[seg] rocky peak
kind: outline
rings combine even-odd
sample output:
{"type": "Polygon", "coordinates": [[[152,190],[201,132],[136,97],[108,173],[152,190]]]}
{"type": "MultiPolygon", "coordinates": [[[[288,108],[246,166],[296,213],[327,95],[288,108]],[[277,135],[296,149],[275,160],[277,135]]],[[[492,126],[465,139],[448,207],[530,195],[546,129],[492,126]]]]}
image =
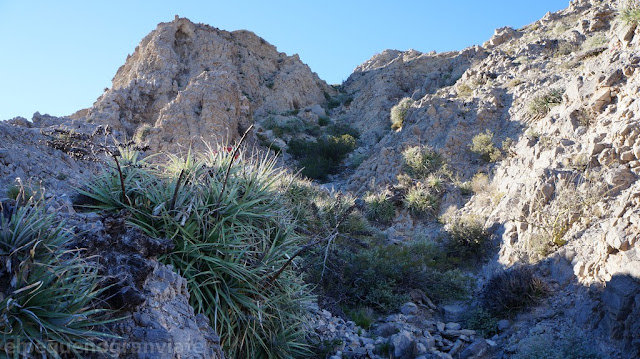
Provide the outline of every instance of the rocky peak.
{"type": "Polygon", "coordinates": [[[228,32],[203,24],[196,24],[185,18],[177,18],[173,21],[159,24],[157,28],[143,39],[134,52],[118,70],[113,80],[113,86],[100,97],[86,115],[86,121],[109,125],[130,137],[135,136],[161,149],[199,145],[203,142],[225,142],[235,140],[241,130],[251,124],[253,116],[263,116],[272,112],[284,112],[326,102],[325,94],[333,94],[333,90],[294,55],[288,56],[277,51],[275,47],[249,31],[228,32]]]}

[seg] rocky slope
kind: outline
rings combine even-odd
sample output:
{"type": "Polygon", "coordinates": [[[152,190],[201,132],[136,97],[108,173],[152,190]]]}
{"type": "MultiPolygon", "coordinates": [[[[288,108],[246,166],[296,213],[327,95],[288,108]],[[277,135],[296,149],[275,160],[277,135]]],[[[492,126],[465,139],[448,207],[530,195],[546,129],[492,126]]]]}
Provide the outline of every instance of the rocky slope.
{"type": "MultiPolygon", "coordinates": [[[[387,50],[358,67],[338,90],[325,83],[295,56],[288,56],[252,33],[243,31],[228,32],[180,18],[162,24],[144,39],[114,77],[112,86],[90,108],[61,119],[36,114],[31,122],[19,118],[0,124],[0,198],[16,178],[46,187],[54,202],[50,208],[87,226],[87,220],[71,207],[72,186],[79,186],[96,167],[95,163],[75,160],[74,152],[54,141],[68,135],[54,132],[58,128],[88,134],[109,125],[120,136],[134,137],[158,150],[179,151],[217,141],[235,141],[250,124],[257,124],[257,132],[286,151],[287,134],[278,136],[268,123],[303,123],[295,131],[326,117],[332,122],[347,121],[362,133],[355,153],[349,161],[353,168],[333,177],[333,185],[357,195],[399,185],[398,175],[404,171],[402,150],[415,145],[427,145],[436,150],[447,164],[449,180],[437,214],[427,218],[411,216],[405,208],[398,208],[391,224],[381,229],[389,241],[404,241],[441,235],[449,217],[481,217],[495,241],[495,254],[476,271],[479,290],[493,274],[514,266],[532,266],[551,288],[551,295],[538,307],[501,324],[499,333],[488,341],[460,327],[454,314],[466,310],[468,302],[437,308],[419,300],[420,312],[403,306],[403,313],[380,320],[369,334],[318,309],[315,330],[325,340],[341,339],[343,355],[372,355],[372,346],[388,343],[398,357],[510,357],[517,343],[531,334],[552,334],[570,327],[592,334],[602,351],[613,358],[631,358],[640,354],[640,243],[640,102],[636,101],[640,92],[640,29],[619,20],[618,11],[625,5],[622,1],[574,0],[567,8],[520,29],[501,28],[484,45],[442,54],[387,50]],[[469,149],[474,137],[489,130],[501,155],[486,161],[469,149]],[[404,97],[412,100],[401,127],[392,131],[388,113],[404,97]],[[464,188],[474,182],[473,196],[465,194],[464,188]]],[[[189,336],[202,343],[216,343],[210,328],[187,307],[182,279],[150,257],[148,280],[135,289],[153,299],[136,309],[123,330],[135,340],[158,334],[165,343],[189,336]],[[165,317],[158,311],[163,302],[173,309],[165,317]]],[[[88,221],[102,229],[102,219],[93,218],[88,221]]]]}
{"type": "MultiPolygon", "coordinates": [[[[494,37],[480,48],[471,48],[455,54],[430,55],[388,52],[375,57],[362,67],[376,69],[375,80],[392,88],[393,98],[411,97],[414,101],[400,130],[392,131],[387,117],[394,101],[382,100],[375,86],[358,86],[353,97],[369,105],[366,111],[374,115],[364,117],[360,108],[341,109],[362,128],[371,124],[376,117],[381,125],[374,129],[384,134],[367,151],[369,157],[345,182],[346,188],[361,193],[371,189],[372,177],[376,188],[397,184],[396,176],[403,170],[402,150],[410,145],[423,144],[436,148],[462,181],[470,180],[476,172],[487,174],[491,182],[469,199],[452,190],[445,196],[440,214],[479,215],[487,219],[486,225],[499,237],[499,254],[483,271],[487,277],[500,268],[527,263],[543,263],[549,280],[558,284],[556,300],[571,293],[576,299],[561,310],[568,313],[566,319],[595,330],[601,330],[611,338],[624,340],[632,352],[637,349],[637,328],[625,319],[638,311],[638,280],[640,273],[636,242],[640,236],[638,197],[640,170],[638,96],[639,87],[637,47],[640,41],[637,28],[618,19],[617,12],[624,4],[614,1],[573,1],[566,10],[548,14],[542,19],[520,30],[498,29],[494,37]],[[385,79],[403,76],[404,69],[411,73],[411,63],[399,65],[405,59],[431,56],[430,65],[438,64],[442,57],[463,58],[463,54],[474,59],[472,63],[459,63],[465,71],[453,86],[427,91],[424,83],[407,81],[400,87],[385,79]],[[514,141],[502,147],[503,159],[494,163],[486,163],[469,149],[473,137],[491,130],[496,148],[508,137],[514,141]],[[558,105],[537,113],[535,100],[554,89],[562,95],[558,105]],[[585,289],[606,288],[602,293],[585,289]]],[[[421,236],[426,228],[405,216],[397,216],[394,226],[404,239],[421,236]]],[[[425,82],[446,84],[449,72],[441,67],[427,77],[425,82]]],[[[344,84],[348,88],[364,76],[358,69],[344,84]]]]}

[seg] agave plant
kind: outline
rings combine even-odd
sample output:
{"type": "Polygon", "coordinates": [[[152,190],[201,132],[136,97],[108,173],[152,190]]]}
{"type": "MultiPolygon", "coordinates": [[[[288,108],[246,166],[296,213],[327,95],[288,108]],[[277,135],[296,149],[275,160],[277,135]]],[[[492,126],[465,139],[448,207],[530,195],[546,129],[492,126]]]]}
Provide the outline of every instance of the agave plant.
{"type": "Polygon", "coordinates": [[[284,172],[276,169],[274,161],[263,156],[238,156],[238,150],[229,150],[226,146],[199,154],[188,153],[185,157],[169,156],[167,161],[154,164],[145,160],[123,161],[122,171],[126,196],[124,201],[117,169],[110,169],[93,181],[83,193],[99,202],[96,207],[112,211],[127,209],[131,214],[129,221],[151,236],[172,238],[176,246],[173,252],[159,259],[174,266],[187,279],[191,304],[197,312],[207,314],[221,338],[224,350],[231,357],[264,358],[308,357],[308,349],[304,340],[305,303],[310,299],[309,291],[293,267],[296,263],[291,259],[302,244],[302,239],[295,233],[293,219],[277,189],[283,180],[284,172]]]}
{"type": "Polygon", "coordinates": [[[104,318],[107,310],[92,307],[100,293],[97,267],[81,258],[78,252],[64,249],[71,236],[62,223],[57,224],[55,216],[46,212],[40,203],[30,201],[10,211],[0,211],[0,259],[2,263],[0,270],[0,336],[5,354],[17,358],[36,353],[45,357],[60,358],[62,353],[73,353],[79,358],[83,352],[100,350],[97,340],[113,337],[95,328],[107,322],[104,318]]]}

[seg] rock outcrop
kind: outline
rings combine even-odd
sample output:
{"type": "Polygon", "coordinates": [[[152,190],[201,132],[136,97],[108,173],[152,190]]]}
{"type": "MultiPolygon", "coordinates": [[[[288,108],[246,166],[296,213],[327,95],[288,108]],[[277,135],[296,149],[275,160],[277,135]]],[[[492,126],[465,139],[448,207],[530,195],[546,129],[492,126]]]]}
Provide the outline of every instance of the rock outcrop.
{"type": "Polygon", "coordinates": [[[280,113],[326,102],[326,97],[336,92],[300,61],[298,55],[288,56],[277,51],[275,47],[249,31],[228,32],[203,24],[196,24],[185,18],[176,18],[173,22],[159,24],[157,29],[144,38],[140,44],[114,76],[112,88],[107,90],[86,113],[86,121],[109,126],[151,144],[157,150],[187,148],[191,145],[201,147],[203,143],[232,142],[253,122],[254,117],[263,117],[272,113],[280,113]]]}

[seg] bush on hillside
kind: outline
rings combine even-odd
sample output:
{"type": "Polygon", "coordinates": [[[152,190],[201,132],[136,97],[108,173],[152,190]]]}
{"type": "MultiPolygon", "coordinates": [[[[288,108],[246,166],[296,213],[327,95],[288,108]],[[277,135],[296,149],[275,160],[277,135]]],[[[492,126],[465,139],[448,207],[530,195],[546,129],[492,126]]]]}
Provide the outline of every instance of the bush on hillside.
{"type": "Polygon", "coordinates": [[[317,255],[314,264],[310,267],[309,278],[313,283],[318,283],[320,292],[326,299],[340,304],[345,308],[354,310],[363,307],[368,307],[380,312],[387,312],[395,310],[409,299],[406,293],[415,288],[423,291],[436,301],[464,298],[468,293],[470,279],[457,270],[450,270],[443,253],[433,242],[418,240],[407,244],[391,245],[372,243],[363,248],[345,241],[338,241],[328,248],[326,255],[317,255]]]}
{"type": "Polygon", "coordinates": [[[438,212],[440,203],[440,197],[429,187],[418,182],[417,184],[409,188],[404,199],[405,207],[408,209],[410,213],[416,216],[421,216],[434,215],[438,212]]]}
{"type": "Polygon", "coordinates": [[[425,178],[430,174],[434,172],[441,167],[443,162],[441,156],[434,150],[428,146],[421,145],[417,146],[412,146],[405,149],[402,153],[403,160],[405,169],[411,177],[419,179],[425,178]]]}
{"type": "Polygon", "coordinates": [[[364,199],[366,206],[366,213],[368,220],[375,221],[381,224],[390,224],[395,216],[395,206],[391,199],[391,192],[388,190],[384,190],[379,193],[369,193],[365,194],[364,199]]]}
{"type": "Polygon", "coordinates": [[[397,104],[392,107],[390,113],[391,124],[391,128],[395,130],[402,128],[407,113],[414,101],[410,97],[404,98],[397,104]]]}
{"type": "Polygon", "coordinates": [[[481,299],[482,307],[494,315],[509,315],[523,310],[537,303],[548,291],[547,287],[544,282],[535,275],[530,267],[518,267],[507,270],[492,277],[484,288],[481,294],[481,299]]]}
{"type": "Polygon", "coordinates": [[[622,10],[621,10],[619,15],[622,21],[623,21],[629,25],[634,25],[640,23],[640,3],[636,0],[629,0],[622,10]]]}
{"type": "Polygon", "coordinates": [[[550,111],[552,107],[556,106],[562,103],[562,97],[564,93],[564,89],[551,89],[541,95],[534,97],[532,101],[529,105],[528,111],[532,116],[537,117],[543,117],[547,115],[550,111]]]}
{"type": "Polygon", "coordinates": [[[347,133],[339,136],[332,135],[315,140],[294,139],[289,142],[288,152],[299,161],[300,167],[303,167],[302,174],[310,178],[322,180],[326,179],[326,175],[336,173],[338,167],[348,154],[356,148],[356,139],[347,133]]]}
{"type": "Polygon", "coordinates": [[[480,156],[484,161],[489,162],[495,162],[499,160],[501,156],[501,151],[495,147],[493,140],[494,133],[486,129],[486,133],[480,133],[476,135],[472,138],[472,143],[470,146],[470,150],[474,153],[480,156]]]}
{"type": "Polygon", "coordinates": [[[122,171],[122,187],[118,170],[111,169],[94,179],[84,194],[99,202],[98,208],[113,212],[125,209],[130,213],[129,222],[155,238],[171,238],[176,245],[173,252],[160,258],[162,262],[172,265],[187,279],[190,301],[196,312],[207,315],[220,336],[223,348],[229,357],[246,358],[285,358],[308,357],[309,352],[305,342],[305,307],[310,299],[309,292],[294,267],[298,264],[295,255],[303,243],[303,239],[294,232],[295,224],[285,200],[277,190],[284,175],[270,159],[254,157],[246,159],[222,148],[198,155],[189,154],[184,158],[170,156],[167,163],[152,164],[134,152],[122,151],[120,160],[122,171]]]}
{"type": "Polygon", "coordinates": [[[489,234],[484,228],[484,221],[479,217],[467,215],[462,217],[453,218],[447,227],[448,239],[446,249],[449,256],[457,261],[480,260],[484,258],[490,246],[490,238],[489,234]]]}

